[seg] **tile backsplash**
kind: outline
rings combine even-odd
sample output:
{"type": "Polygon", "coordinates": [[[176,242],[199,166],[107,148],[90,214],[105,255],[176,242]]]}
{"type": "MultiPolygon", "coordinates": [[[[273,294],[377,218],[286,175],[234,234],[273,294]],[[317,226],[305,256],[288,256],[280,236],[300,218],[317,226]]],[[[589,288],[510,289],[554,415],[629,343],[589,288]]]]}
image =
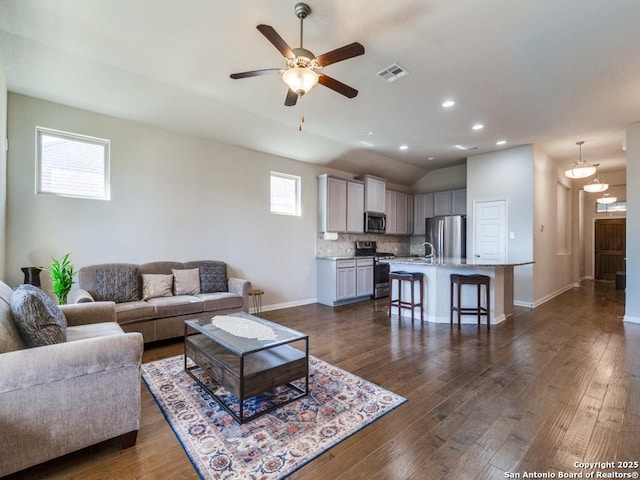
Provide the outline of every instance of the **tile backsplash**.
{"type": "Polygon", "coordinates": [[[382,252],[389,252],[393,253],[397,256],[403,256],[414,255],[418,253],[411,253],[414,249],[413,244],[415,243],[412,238],[421,239],[419,246],[424,240],[420,237],[399,236],[391,235],[367,234],[338,234],[338,240],[325,240],[322,233],[318,233],[316,239],[316,256],[322,257],[327,256],[349,256],[354,254],[354,245],[355,241],[377,241],[377,251],[382,252]]]}

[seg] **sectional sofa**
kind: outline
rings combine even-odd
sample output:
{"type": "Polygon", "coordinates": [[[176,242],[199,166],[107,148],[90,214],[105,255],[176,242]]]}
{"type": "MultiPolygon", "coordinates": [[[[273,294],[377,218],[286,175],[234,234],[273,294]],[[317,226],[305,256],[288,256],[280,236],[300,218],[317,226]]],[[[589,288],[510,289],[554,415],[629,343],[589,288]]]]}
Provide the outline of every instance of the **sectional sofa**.
{"type": "Polygon", "coordinates": [[[227,264],[221,261],[203,260],[187,262],[161,261],[142,264],[118,263],[101,264],[82,267],[79,271],[78,280],[79,289],[72,295],[72,302],[77,303],[100,301],[115,301],[116,319],[125,332],[141,332],[146,343],[180,336],[184,334],[184,320],[248,310],[248,295],[252,283],[243,279],[227,277],[227,264]]]}

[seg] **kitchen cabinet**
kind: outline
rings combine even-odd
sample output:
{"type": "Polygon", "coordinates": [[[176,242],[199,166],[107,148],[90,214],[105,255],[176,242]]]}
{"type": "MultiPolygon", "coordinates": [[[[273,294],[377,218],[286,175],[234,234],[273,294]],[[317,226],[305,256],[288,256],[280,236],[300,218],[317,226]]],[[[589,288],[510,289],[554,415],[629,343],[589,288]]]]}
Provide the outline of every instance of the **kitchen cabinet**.
{"type": "Polygon", "coordinates": [[[373,292],[374,273],[373,268],[373,258],[360,258],[340,259],[324,258],[318,260],[318,302],[325,305],[337,306],[370,299],[373,292]]]}
{"type": "Polygon", "coordinates": [[[413,216],[414,218],[413,224],[414,222],[413,234],[418,235],[425,235],[425,219],[433,217],[433,193],[425,193],[423,194],[417,194],[413,196],[414,210],[413,216]]]}
{"type": "Polygon", "coordinates": [[[318,177],[318,228],[319,232],[358,233],[364,233],[364,183],[323,174],[318,177]]]}
{"type": "Polygon", "coordinates": [[[386,181],[383,179],[369,175],[357,176],[356,179],[359,180],[364,181],[365,187],[365,211],[380,213],[385,213],[386,187],[386,181]]]}
{"type": "Polygon", "coordinates": [[[385,195],[385,209],[384,213],[386,214],[386,234],[396,234],[396,192],[394,191],[386,190],[385,195]]]}
{"type": "Polygon", "coordinates": [[[451,191],[442,191],[440,192],[435,192],[433,198],[433,212],[434,216],[451,215],[451,191]]]}
{"type": "Polygon", "coordinates": [[[364,220],[365,192],[364,182],[347,181],[347,194],[346,217],[346,230],[350,233],[364,233],[364,220]]]}
{"type": "Polygon", "coordinates": [[[467,211],[467,201],[466,189],[460,189],[456,190],[451,190],[451,215],[466,215],[467,211]]]}
{"type": "Polygon", "coordinates": [[[386,234],[405,235],[412,233],[410,226],[413,222],[413,198],[412,196],[402,192],[387,190],[386,193],[385,211],[386,217],[386,234]],[[408,204],[411,200],[411,205],[408,204]]]}

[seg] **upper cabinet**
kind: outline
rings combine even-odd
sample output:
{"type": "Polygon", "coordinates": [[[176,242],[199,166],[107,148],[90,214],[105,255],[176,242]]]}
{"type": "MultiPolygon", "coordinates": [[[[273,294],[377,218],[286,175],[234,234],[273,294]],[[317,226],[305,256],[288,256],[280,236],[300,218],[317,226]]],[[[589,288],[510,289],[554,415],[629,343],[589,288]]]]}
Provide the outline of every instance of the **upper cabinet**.
{"type": "Polygon", "coordinates": [[[466,189],[457,189],[455,190],[443,191],[439,192],[419,194],[414,195],[414,221],[413,234],[422,236],[425,232],[425,219],[436,216],[449,215],[466,215],[466,189]]]}
{"type": "Polygon", "coordinates": [[[386,196],[386,182],[384,179],[369,175],[364,175],[355,178],[364,181],[365,189],[365,211],[370,212],[382,213],[386,212],[385,206],[386,196]]]}
{"type": "Polygon", "coordinates": [[[386,190],[386,203],[385,207],[386,221],[386,234],[407,235],[413,232],[413,196],[401,192],[386,190]]]}
{"type": "Polygon", "coordinates": [[[364,233],[364,183],[323,174],[318,177],[318,228],[319,232],[358,233],[364,233]]]}

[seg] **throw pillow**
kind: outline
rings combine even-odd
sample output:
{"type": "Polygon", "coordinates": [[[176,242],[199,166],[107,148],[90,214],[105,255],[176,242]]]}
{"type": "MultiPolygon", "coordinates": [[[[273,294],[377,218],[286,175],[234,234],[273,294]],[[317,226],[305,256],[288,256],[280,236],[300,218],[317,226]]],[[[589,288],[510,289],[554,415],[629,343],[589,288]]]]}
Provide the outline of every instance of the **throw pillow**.
{"type": "Polygon", "coordinates": [[[60,309],[44,291],[32,285],[21,285],[12,292],[10,299],[10,305],[15,324],[23,340],[28,347],[36,347],[65,342],[67,323],[66,318],[60,309]]]}
{"type": "Polygon", "coordinates": [[[116,303],[122,303],[136,301],[139,299],[138,284],[138,275],[135,267],[117,267],[109,269],[96,269],[95,274],[95,299],[98,301],[113,301],[116,303]]]}
{"type": "Polygon", "coordinates": [[[169,274],[142,274],[143,284],[143,300],[147,300],[152,298],[172,296],[173,275],[169,274]]]}
{"type": "Polygon", "coordinates": [[[228,292],[227,276],[226,263],[219,261],[213,261],[209,262],[202,262],[199,267],[201,292],[205,293],[228,292]]]}
{"type": "Polygon", "coordinates": [[[200,279],[198,267],[193,269],[183,269],[181,270],[171,269],[174,277],[174,295],[192,295],[200,293],[200,279]]]}

